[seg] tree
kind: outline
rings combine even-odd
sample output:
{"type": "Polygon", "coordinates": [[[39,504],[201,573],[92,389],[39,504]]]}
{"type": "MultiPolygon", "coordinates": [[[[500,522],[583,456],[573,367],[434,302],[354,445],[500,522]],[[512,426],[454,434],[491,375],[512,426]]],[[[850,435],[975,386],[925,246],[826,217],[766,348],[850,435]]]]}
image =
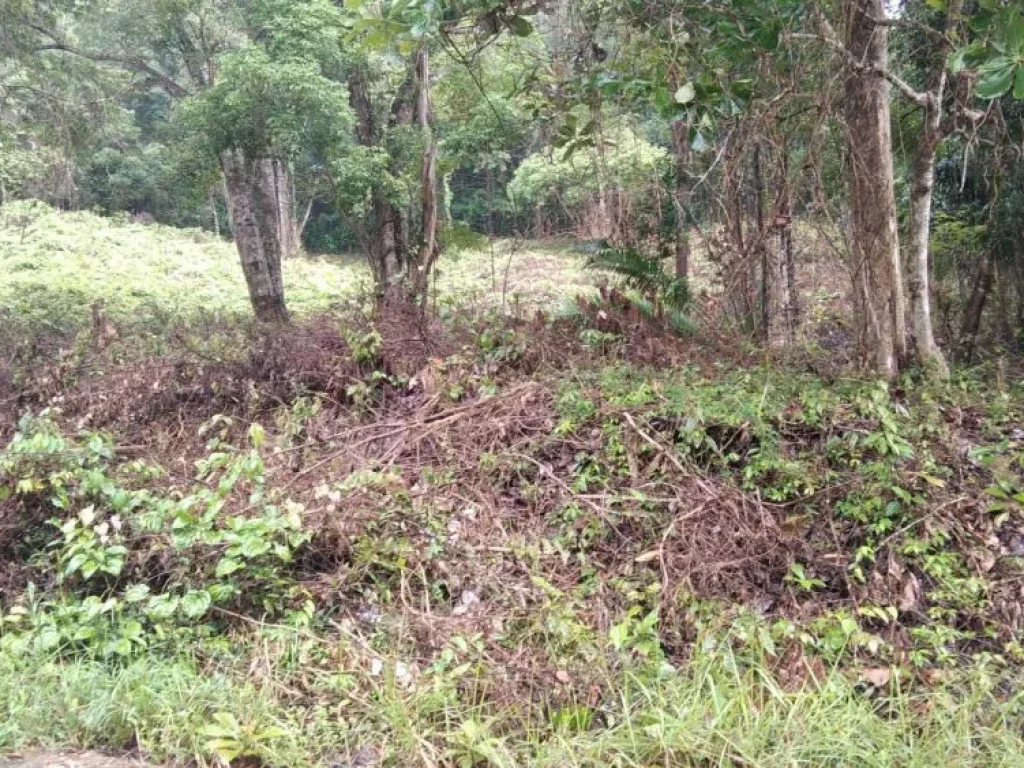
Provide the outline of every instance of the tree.
{"type": "Polygon", "coordinates": [[[886,71],[888,30],[877,22],[883,15],[882,0],[842,0],[845,51],[856,65],[847,67],[844,113],[850,159],[850,221],[848,234],[852,253],[854,293],[860,321],[864,349],[873,350],[875,369],[884,376],[895,377],[905,350],[905,313],[899,252],[890,125],[889,82],[876,73],[886,71]]]}
{"type": "Polygon", "coordinates": [[[338,13],[329,3],[316,0],[269,0],[248,5],[219,3],[212,0],[173,0],[155,5],[134,0],[105,0],[79,12],[23,13],[16,23],[22,46],[41,56],[71,56],[130,73],[140,89],[159,89],[195,115],[206,115],[209,120],[193,119],[200,131],[195,144],[212,150],[222,173],[236,243],[255,315],[262,321],[279,322],[288,319],[281,272],[281,258],[297,247],[287,149],[280,146],[283,134],[295,139],[294,126],[309,116],[309,109],[332,109],[343,120],[346,111],[320,70],[321,51],[297,39],[304,34],[321,45],[338,36],[338,13]],[[275,62],[267,52],[272,49],[280,55],[275,62]]]}

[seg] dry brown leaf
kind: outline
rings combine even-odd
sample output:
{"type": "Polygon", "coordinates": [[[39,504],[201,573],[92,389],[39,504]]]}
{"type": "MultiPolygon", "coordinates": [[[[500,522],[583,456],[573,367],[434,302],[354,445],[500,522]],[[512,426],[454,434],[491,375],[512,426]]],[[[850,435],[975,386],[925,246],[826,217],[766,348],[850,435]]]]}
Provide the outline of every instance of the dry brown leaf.
{"type": "Polygon", "coordinates": [[[858,671],[862,680],[877,688],[881,688],[887,685],[891,676],[891,668],[864,668],[858,671]]]}

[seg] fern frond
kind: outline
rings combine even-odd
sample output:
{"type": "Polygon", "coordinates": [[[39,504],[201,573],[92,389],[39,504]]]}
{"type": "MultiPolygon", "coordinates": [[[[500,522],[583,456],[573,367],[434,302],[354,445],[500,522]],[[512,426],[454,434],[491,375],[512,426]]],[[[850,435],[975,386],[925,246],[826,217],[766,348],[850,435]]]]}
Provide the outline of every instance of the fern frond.
{"type": "Polygon", "coordinates": [[[596,252],[587,259],[587,269],[596,269],[611,272],[622,278],[626,286],[644,292],[658,292],[664,288],[669,279],[659,260],[647,257],[630,248],[604,248],[596,252]]]}
{"type": "Polygon", "coordinates": [[[645,256],[632,249],[626,248],[603,248],[593,253],[587,260],[586,267],[611,272],[622,278],[625,285],[640,292],[657,296],[665,306],[680,309],[686,308],[690,301],[690,293],[687,279],[671,276],[665,269],[660,259],[645,256]]]}

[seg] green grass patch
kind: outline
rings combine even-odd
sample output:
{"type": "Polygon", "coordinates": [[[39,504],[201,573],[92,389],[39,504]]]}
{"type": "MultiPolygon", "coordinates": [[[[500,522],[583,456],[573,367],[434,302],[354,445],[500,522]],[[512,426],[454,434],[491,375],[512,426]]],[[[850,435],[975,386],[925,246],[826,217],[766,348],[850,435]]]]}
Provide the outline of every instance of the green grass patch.
{"type": "Polygon", "coordinates": [[[439,668],[407,681],[394,673],[414,660],[372,656],[351,643],[334,649],[347,668],[339,672],[310,650],[316,643],[271,632],[235,639],[246,650],[232,655],[147,656],[123,665],[39,657],[16,659],[0,654],[0,750],[55,746],[100,749],[138,748],[155,760],[197,760],[202,766],[223,758],[252,758],[267,766],[331,765],[358,758],[385,766],[542,766],[551,768],[613,766],[870,766],[1020,766],[1023,753],[1021,695],[998,696],[995,681],[978,672],[940,687],[906,691],[893,684],[883,692],[865,692],[836,670],[788,687],[762,663],[736,654],[724,643],[700,649],[684,669],[633,667],[617,674],[605,670],[575,692],[579,701],[555,709],[507,710],[479,698],[498,683],[478,674],[458,678],[439,668]]]}

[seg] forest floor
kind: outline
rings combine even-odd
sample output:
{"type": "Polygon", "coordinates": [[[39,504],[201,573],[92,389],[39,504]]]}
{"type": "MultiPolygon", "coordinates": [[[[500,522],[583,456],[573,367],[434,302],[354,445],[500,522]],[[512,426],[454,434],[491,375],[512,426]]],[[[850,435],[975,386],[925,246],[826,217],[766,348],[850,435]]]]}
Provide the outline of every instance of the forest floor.
{"type": "Polygon", "coordinates": [[[24,224],[17,211],[0,226],[5,284],[0,386],[0,754],[34,749],[110,749],[165,765],[306,766],[1024,766],[1021,605],[1024,576],[1024,387],[983,369],[957,372],[949,383],[928,384],[906,377],[894,386],[802,364],[824,355],[820,348],[780,361],[707,322],[683,337],[646,318],[614,292],[602,297],[567,248],[522,248],[500,313],[501,278],[487,251],[443,262],[436,317],[374,313],[354,287],[360,268],[326,259],[288,262],[298,321],[283,331],[254,327],[241,319],[245,297],[230,245],[203,235],[43,211],[24,224]]]}

